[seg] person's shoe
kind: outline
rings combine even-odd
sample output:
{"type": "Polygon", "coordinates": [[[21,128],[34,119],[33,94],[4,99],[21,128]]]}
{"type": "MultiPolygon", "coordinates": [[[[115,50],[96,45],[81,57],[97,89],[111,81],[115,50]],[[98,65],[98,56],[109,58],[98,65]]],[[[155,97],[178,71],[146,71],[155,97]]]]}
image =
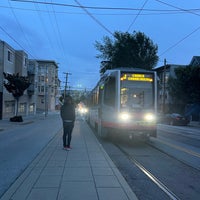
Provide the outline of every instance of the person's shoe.
{"type": "Polygon", "coordinates": [[[65,147],[68,149],[66,150],[70,150],[73,149],[69,146],[65,147]]]}
{"type": "Polygon", "coordinates": [[[67,145],[66,147],[63,147],[63,150],[68,150],[68,149],[67,145]]]}

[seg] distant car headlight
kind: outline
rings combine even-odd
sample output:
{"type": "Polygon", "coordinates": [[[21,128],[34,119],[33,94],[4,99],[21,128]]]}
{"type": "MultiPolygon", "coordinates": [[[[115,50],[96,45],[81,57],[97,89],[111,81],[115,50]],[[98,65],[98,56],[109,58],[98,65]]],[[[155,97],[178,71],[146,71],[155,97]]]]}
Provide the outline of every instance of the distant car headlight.
{"type": "Polygon", "coordinates": [[[80,113],[85,114],[89,111],[88,110],[87,108],[80,108],[79,111],[80,113]]]}
{"type": "Polygon", "coordinates": [[[123,112],[119,114],[119,119],[123,121],[129,121],[131,116],[130,115],[128,112],[123,112]]]}
{"type": "Polygon", "coordinates": [[[147,113],[144,115],[144,119],[147,121],[155,121],[156,120],[156,116],[152,113],[147,113]]]}

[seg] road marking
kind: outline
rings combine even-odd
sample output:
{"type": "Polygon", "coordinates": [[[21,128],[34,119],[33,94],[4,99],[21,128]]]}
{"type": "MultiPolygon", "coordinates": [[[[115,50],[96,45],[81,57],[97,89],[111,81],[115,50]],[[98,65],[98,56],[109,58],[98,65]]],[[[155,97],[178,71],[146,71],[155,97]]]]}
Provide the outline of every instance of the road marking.
{"type": "Polygon", "coordinates": [[[172,144],[166,141],[160,140],[162,139],[157,138],[158,141],[159,139],[159,143],[160,142],[167,145],[179,150],[189,154],[197,157],[200,158],[200,154],[191,150],[184,148],[180,146],[178,146],[174,144],[172,144]]]}

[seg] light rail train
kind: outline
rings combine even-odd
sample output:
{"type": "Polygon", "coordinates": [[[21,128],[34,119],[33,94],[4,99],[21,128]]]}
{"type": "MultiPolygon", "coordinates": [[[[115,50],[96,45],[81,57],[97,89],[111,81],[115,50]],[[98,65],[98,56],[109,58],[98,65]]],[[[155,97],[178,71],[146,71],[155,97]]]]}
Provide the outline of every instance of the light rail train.
{"type": "Polygon", "coordinates": [[[140,69],[131,69],[121,68],[119,69],[107,70],[102,76],[96,86],[92,91],[89,98],[89,106],[88,121],[90,125],[98,131],[98,135],[104,138],[108,136],[109,133],[124,135],[127,135],[131,138],[144,137],[142,138],[156,137],[157,133],[157,125],[156,121],[157,107],[157,77],[156,72],[140,69]]]}

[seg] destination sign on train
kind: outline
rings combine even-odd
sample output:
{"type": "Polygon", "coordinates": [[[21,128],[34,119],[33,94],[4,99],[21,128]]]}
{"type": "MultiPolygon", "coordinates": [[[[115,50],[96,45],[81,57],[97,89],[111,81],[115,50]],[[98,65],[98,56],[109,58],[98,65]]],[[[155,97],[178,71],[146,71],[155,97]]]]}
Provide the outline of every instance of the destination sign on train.
{"type": "Polygon", "coordinates": [[[153,80],[152,75],[150,74],[134,74],[136,73],[132,74],[127,73],[123,74],[121,76],[121,81],[127,80],[130,81],[143,81],[152,82],[153,80]]]}

